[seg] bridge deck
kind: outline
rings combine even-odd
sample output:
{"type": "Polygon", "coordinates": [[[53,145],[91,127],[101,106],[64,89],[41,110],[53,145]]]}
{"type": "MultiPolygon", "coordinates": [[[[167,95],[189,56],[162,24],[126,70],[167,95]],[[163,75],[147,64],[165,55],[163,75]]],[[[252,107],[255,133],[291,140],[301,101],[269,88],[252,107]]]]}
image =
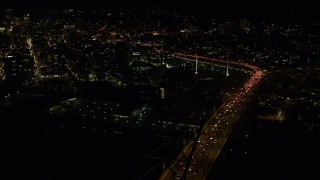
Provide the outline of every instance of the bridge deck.
{"type": "MultiPolygon", "coordinates": [[[[159,179],[163,180],[176,179],[183,179],[184,171],[186,171],[185,179],[191,179],[195,180],[200,179],[205,179],[218,156],[232,131],[236,123],[240,118],[242,112],[254,94],[254,93],[261,81],[263,74],[257,67],[242,63],[232,63],[250,68],[254,72],[248,81],[244,83],[245,91],[241,88],[236,92],[226,101],[220,107],[210,118],[203,127],[194,151],[191,161],[190,166],[186,164],[186,158],[191,155],[192,147],[192,142],[186,145],[182,152],[178,156],[176,160],[170,168],[166,169],[159,179]]],[[[188,57],[208,60],[222,62],[224,61],[198,56],[177,54],[178,57],[188,57]]]]}

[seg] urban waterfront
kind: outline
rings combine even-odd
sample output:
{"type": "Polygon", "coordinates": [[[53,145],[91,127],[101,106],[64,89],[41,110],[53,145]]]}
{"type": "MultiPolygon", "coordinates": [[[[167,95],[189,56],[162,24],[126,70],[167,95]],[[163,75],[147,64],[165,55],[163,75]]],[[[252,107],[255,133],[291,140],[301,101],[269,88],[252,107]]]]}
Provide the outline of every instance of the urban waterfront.
{"type": "MultiPolygon", "coordinates": [[[[256,3],[249,1],[212,1],[202,0],[198,2],[162,1],[140,1],[134,2],[110,0],[99,7],[84,6],[83,2],[75,6],[66,5],[71,3],[54,2],[57,6],[38,8],[13,6],[0,10],[0,107],[4,154],[4,179],[162,179],[229,179],[233,178],[250,179],[281,179],[285,178],[318,179],[317,168],[320,132],[319,66],[320,50],[319,19],[314,15],[313,6],[309,3],[263,1],[256,3]]],[[[101,5],[93,0],[90,4],[101,5]]]]}
{"type": "Polygon", "coordinates": [[[254,179],[278,179],[287,178],[310,179],[317,178],[320,176],[316,169],[316,165],[320,157],[318,152],[320,148],[318,144],[320,136],[318,123],[319,119],[318,94],[312,91],[317,91],[319,84],[319,72],[316,70],[290,70],[274,72],[266,79],[264,84],[259,93],[259,98],[253,103],[252,108],[243,118],[236,131],[235,135],[226,149],[223,159],[216,177],[218,179],[228,179],[235,176],[228,172],[233,171],[238,178],[254,179]],[[279,115],[279,109],[285,113],[281,119],[279,115]],[[279,80],[279,72],[282,78],[279,80]],[[278,88],[270,88],[278,85],[278,88]]]}

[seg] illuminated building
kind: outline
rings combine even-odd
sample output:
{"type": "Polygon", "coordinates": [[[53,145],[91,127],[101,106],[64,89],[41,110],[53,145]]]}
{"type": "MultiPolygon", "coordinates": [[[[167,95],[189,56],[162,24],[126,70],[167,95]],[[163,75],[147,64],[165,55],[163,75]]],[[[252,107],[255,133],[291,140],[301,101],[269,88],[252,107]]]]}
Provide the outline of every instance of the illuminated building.
{"type": "Polygon", "coordinates": [[[165,65],[165,63],[166,65],[165,60],[163,55],[156,52],[150,52],[148,55],[148,61],[157,66],[165,65]]]}
{"type": "Polygon", "coordinates": [[[140,51],[132,51],[130,54],[130,60],[129,64],[130,66],[134,63],[132,62],[139,62],[141,59],[141,55],[140,51]]]}
{"type": "Polygon", "coordinates": [[[4,9],[3,11],[4,17],[3,22],[4,26],[4,30],[2,27],[2,31],[5,30],[7,34],[8,33],[9,34],[11,32],[12,28],[11,29],[12,21],[12,11],[14,10],[10,9],[4,9]]]}
{"type": "Polygon", "coordinates": [[[5,81],[12,82],[12,81],[17,82],[22,84],[27,85],[32,81],[34,74],[34,61],[32,57],[28,56],[7,56],[9,57],[4,60],[4,67],[5,77],[5,81]]]}
{"type": "Polygon", "coordinates": [[[0,27],[0,34],[5,34],[6,30],[6,28],[4,27],[0,27]]]}
{"type": "Polygon", "coordinates": [[[4,23],[7,25],[9,25],[11,22],[12,17],[12,13],[13,9],[5,9],[3,10],[4,12],[4,23]]]}
{"type": "Polygon", "coordinates": [[[119,71],[121,75],[121,76],[126,75],[127,71],[128,73],[129,59],[129,48],[127,43],[125,42],[118,42],[116,45],[115,61],[117,68],[119,71]]]}

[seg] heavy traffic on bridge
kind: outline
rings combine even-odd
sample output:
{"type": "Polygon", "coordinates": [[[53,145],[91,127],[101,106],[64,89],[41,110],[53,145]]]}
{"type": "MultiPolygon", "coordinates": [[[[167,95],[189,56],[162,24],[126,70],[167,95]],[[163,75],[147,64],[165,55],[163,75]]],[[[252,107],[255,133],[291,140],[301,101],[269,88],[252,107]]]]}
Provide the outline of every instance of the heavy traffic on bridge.
{"type": "Polygon", "coordinates": [[[195,55],[176,53],[175,57],[183,59],[187,58],[190,60],[198,59],[200,63],[210,64],[221,63],[239,66],[250,69],[251,77],[245,82],[243,87],[241,87],[228,98],[212,116],[208,119],[199,135],[198,140],[193,143],[193,141],[186,145],[183,150],[178,156],[172,166],[166,169],[159,179],[163,180],[168,179],[205,179],[220,153],[232,131],[239,119],[243,111],[249,103],[260,83],[264,72],[257,67],[241,62],[229,62],[222,60],[206,57],[195,55]]]}

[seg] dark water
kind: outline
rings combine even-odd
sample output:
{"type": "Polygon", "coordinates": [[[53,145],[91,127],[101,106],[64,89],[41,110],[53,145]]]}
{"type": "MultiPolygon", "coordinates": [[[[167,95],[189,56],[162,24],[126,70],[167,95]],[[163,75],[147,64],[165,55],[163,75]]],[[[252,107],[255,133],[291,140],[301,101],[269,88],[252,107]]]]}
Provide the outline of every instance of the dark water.
{"type": "Polygon", "coordinates": [[[152,136],[147,132],[133,130],[119,131],[104,130],[109,128],[99,127],[87,126],[85,130],[80,128],[76,123],[55,122],[47,116],[32,112],[12,110],[2,110],[1,124],[3,128],[2,145],[2,162],[4,169],[1,179],[85,179],[131,179],[135,176],[146,149],[146,144],[152,136]]]}
{"type": "Polygon", "coordinates": [[[320,138],[319,133],[311,132],[313,133],[308,132],[303,125],[303,123],[293,122],[289,118],[286,123],[272,122],[264,122],[253,119],[246,122],[242,122],[239,127],[237,135],[225,154],[225,158],[217,174],[217,180],[234,178],[243,179],[320,179],[320,174],[318,171],[320,156],[320,138]]]}

